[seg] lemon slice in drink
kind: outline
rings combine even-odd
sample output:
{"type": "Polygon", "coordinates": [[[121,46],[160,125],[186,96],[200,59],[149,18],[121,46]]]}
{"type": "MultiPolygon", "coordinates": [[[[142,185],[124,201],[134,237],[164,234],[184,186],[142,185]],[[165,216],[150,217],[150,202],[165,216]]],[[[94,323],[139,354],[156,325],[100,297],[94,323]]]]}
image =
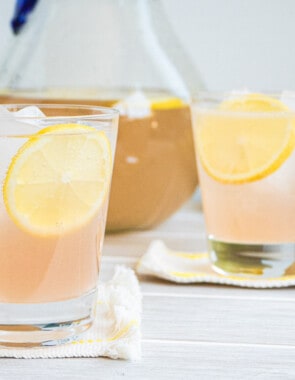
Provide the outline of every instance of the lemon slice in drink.
{"type": "Polygon", "coordinates": [[[197,141],[197,148],[201,162],[209,175],[219,182],[236,184],[254,181],[268,176],[280,167],[286,160],[294,149],[295,143],[294,123],[289,116],[283,113],[287,110],[285,105],[273,98],[257,94],[252,94],[222,103],[220,109],[211,113],[206,112],[198,114],[197,141]],[[282,113],[270,114],[281,110],[282,113]]]}
{"type": "Polygon", "coordinates": [[[42,130],[31,138],[22,146],[14,157],[10,165],[4,182],[3,191],[4,202],[8,213],[16,225],[28,232],[42,236],[59,235],[76,229],[83,226],[95,216],[103,205],[107,194],[111,175],[111,154],[110,145],[105,133],[94,128],[75,124],[65,124],[48,127],[42,130]]]}
{"type": "Polygon", "coordinates": [[[277,99],[261,94],[252,93],[254,94],[248,94],[224,101],[219,107],[219,109],[224,110],[234,111],[249,112],[273,112],[288,111],[288,107],[283,104],[282,102],[277,99]]]}
{"type": "Polygon", "coordinates": [[[173,97],[167,97],[169,98],[165,98],[153,99],[151,102],[151,109],[154,110],[164,110],[181,108],[185,106],[185,104],[181,99],[173,97]]]}

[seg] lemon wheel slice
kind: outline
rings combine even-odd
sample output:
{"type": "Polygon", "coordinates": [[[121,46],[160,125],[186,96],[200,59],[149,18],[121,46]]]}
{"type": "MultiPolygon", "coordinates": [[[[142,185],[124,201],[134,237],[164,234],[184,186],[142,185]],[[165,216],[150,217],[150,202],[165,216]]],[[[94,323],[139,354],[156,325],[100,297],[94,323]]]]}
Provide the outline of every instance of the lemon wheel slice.
{"type": "Polygon", "coordinates": [[[231,100],[222,104],[219,110],[210,112],[199,112],[196,135],[198,153],[203,166],[209,175],[219,182],[236,184],[254,181],[268,176],[280,167],[286,160],[294,149],[295,143],[294,123],[289,115],[284,113],[270,114],[271,111],[285,111],[286,107],[277,100],[261,95],[255,94],[241,99],[231,100]],[[239,112],[226,112],[228,111],[241,111],[239,112]],[[260,113],[251,113],[251,111],[260,113]]]}
{"type": "Polygon", "coordinates": [[[279,100],[263,94],[258,94],[254,93],[252,94],[247,94],[224,101],[220,106],[219,109],[224,110],[234,111],[249,112],[273,112],[288,111],[288,107],[286,106],[279,100]]]}
{"type": "Polygon", "coordinates": [[[74,230],[84,225],[96,215],[103,204],[107,194],[111,175],[112,162],[110,145],[105,133],[94,128],[77,124],[61,124],[45,128],[31,138],[22,146],[14,157],[9,167],[3,186],[3,192],[4,202],[8,213],[17,226],[29,232],[43,236],[58,235],[74,230]]]}
{"type": "Polygon", "coordinates": [[[163,110],[176,109],[185,107],[185,103],[179,98],[171,97],[166,98],[152,99],[151,104],[151,109],[154,110],[163,110]]]}

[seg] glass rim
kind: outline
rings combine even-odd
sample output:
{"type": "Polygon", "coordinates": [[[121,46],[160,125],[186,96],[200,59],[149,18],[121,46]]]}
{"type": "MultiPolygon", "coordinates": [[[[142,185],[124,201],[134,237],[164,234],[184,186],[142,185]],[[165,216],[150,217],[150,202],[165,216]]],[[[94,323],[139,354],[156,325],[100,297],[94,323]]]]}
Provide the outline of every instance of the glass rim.
{"type": "Polygon", "coordinates": [[[196,101],[200,101],[209,100],[215,101],[227,98],[235,97],[253,94],[258,95],[265,95],[271,97],[275,99],[280,99],[283,95],[287,99],[295,99],[295,91],[289,91],[285,90],[279,91],[264,91],[260,90],[256,91],[240,90],[235,90],[215,91],[206,90],[200,91],[192,98],[192,103],[196,103],[196,101]]]}
{"type": "Polygon", "coordinates": [[[197,92],[197,94],[192,97],[193,99],[194,100],[206,97],[207,98],[217,99],[221,97],[230,96],[235,96],[251,94],[264,95],[272,97],[277,98],[283,95],[287,97],[288,98],[295,98],[295,91],[287,90],[274,91],[270,90],[271,91],[265,90],[254,90],[252,91],[247,89],[243,90],[244,89],[238,90],[240,89],[234,90],[223,90],[219,91],[211,90],[202,90],[197,92]]]}
{"type": "Polygon", "coordinates": [[[267,116],[280,115],[284,116],[290,115],[294,116],[295,112],[295,91],[245,91],[234,90],[232,91],[201,91],[195,96],[191,99],[191,104],[194,108],[200,112],[211,112],[228,115],[231,114],[240,114],[256,116],[259,115],[267,116]],[[289,107],[289,109],[282,110],[262,111],[251,111],[243,110],[245,111],[219,109],[213,107],[225,100],[230,100],[250,94],[265,95],[282,102],[286,107],[289,107]],[[288,100],[292,100],[292,106],[285,103],[288,100]]]}
{"type": "Polygon", "coordinates": [[[16,115],[11,113],[11,115],[2,115],[0,112],[0,120],[8,120],[12,119],[19,120],[17,119],[26,120],[61,120],[59,119],[68,120],[78,120],[82,119],[91,120],[95,120],[99,119],[104,120],[108,120],[112,119],[116,116],[119,116],[119,110],[111,107],[97,106],[93,105],[81,104],[69,104],[39,103],[0,103],[0,107],[7,109],[10,113],[9,108],[16,109],[19,111],[24,108],[32,106],[39,108],[42,112],[42,109],[68,109],[77,110],[81,109],[85,110],[89,110],[89,114],[66,115],[50,116],[32,116],[16,115]]]}

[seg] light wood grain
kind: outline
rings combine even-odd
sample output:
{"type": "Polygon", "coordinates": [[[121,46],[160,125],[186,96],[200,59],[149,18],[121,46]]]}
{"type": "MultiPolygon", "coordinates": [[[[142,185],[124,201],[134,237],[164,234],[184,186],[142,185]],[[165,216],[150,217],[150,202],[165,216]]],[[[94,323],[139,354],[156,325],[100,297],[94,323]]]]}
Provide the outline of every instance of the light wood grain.
{"type": "Polygon", "coordinates": [[[197,341],[239,343],[295,345],[295,326],[294,322],[295,308],[295,302],[290,302],[275,300],[262,300],[206,298],[193,298],[183,295],[178,297],[172,296],[144,296],[143,332],[145,338],[173,339],[180,340],[197,341]]]}
{"type": "Polygon", "coordinates": [[[54,359],[46,360],[42,359],[26,360],[1,359],[1,380],[30,380],[34,379],[43,380],[87,379],[92,380],[102,379],[107,380],[119,379],[140,380],[176,379],[181,380],[211,379],[246,380],[252,379],[267,380],[290,380],[295,378],[295,348],[272,346],[249,346],[186,342],[168,342],[151,341],[143,343],[143,359],[138,362],[114,361],[100,358],[96,359],[54,359]]]}

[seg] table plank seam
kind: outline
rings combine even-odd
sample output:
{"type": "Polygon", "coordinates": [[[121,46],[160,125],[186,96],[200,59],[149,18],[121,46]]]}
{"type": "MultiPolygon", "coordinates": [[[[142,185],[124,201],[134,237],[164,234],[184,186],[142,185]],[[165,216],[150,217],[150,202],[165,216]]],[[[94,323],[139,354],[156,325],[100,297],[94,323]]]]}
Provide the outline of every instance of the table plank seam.
{"type": "Polygon", "coordinates": [[[219,299],[242,300],[253,300],[266,301],[285,302],[295,302],[295,298],[289,298],[285,297],[281,298],[262,296],[248,296],[226,295],[213,295],[203,294],[205,295],[200,294],[178,293],[155,292],[144,292],[143,290],[142,294],[146,297],[156,297],[179,298],[194,298],[199,299],[197,298],[204,299],[219,299]]]}
{"type": "Polygon", "coordinates": [[[200,345],[213,346],[211,345],[220,346],[230,346],[237,347],[235,346],[244,347],[250,347],[273,348],[279,348],[291,350],[295,350],[295,345],[283,344],[271,344],[255,343],[221,342],[215,341],[181,340],[159,339],[147,339],[143,338],[141,341],[142,343],[163,344],[180,345],[178,344],[187,345],[200,345]]]}

